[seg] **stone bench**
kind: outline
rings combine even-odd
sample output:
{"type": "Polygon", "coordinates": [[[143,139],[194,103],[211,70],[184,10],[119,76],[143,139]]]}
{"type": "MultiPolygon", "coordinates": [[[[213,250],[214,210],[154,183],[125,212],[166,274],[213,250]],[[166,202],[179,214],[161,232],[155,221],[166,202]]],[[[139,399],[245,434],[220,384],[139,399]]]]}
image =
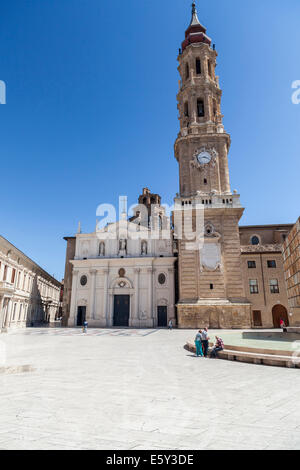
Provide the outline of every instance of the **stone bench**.
{"type": "MultiPolygon", "coordinates": [[[[263,354],[256,352],[253,348],[253,352],[232,350],[228,348],[231,346],[226,346],[223,351],[218,352],[218,357],[219,359],[249,363],[265,365],[272,366],[294,368],[300,368],[300,358],[288,356],[281,355],[267,354],[263,354]]],[[[195,353],[196,351],[195,345],[191,341],[187,341],[186,348],[190,351],[195,353]]]]}

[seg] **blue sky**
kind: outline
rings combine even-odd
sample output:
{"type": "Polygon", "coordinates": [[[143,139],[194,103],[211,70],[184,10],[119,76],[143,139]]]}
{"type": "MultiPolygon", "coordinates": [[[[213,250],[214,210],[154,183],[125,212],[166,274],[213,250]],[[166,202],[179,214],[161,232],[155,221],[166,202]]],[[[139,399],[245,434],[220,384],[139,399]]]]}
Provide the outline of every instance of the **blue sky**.
{"type": "MultiPolygon", "coordinates": [[[[191,0],[2,0],[0,8],[0,79],[7,84],[7,105],[0,105],[1,141],[1,186],[0,233],[57,278],[62,278],[64,271],[65,243],[63,236],[75,234],[80,219],[82,230],[88,232],[94,230],[97,205],[103,202],[116,203],[119,195],[127,194],[129,202],[134,204],[144,185],[161,194],[164,202],[171,204],[178,187],[178,167],[173,152],[173,146],[178,130],[176,95],[178,88],[177,53],[190,20],[191,0]]],[[[293,223],[299,215],[300,141],[299,137],[300,107],[292,104],[292,81],[299,80],[300,0],[218,0],[198,2],[198,15],[219,52],[217,72],[223,92],[222,108],[225,127],[233,138],[229,159],[232,189],[238,189],[245,209],[241,224],[293,223]]]]}

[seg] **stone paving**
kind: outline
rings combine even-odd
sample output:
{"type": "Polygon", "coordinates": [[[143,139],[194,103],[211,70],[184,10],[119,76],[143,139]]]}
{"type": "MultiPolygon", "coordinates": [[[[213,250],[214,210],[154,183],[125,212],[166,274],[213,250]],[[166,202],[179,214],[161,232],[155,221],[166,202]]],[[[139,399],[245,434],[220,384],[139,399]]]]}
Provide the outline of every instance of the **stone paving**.
{"type": "Polygon", "coordinates": [[[298,369],[286,369],[216,360],[196,358],[182,347],[194,332],[181,330],[92,330],[86,335],[75,329],[27,329],[0,335],[0,449],[152,449],[300,449],[300,375],[298,369]]]}

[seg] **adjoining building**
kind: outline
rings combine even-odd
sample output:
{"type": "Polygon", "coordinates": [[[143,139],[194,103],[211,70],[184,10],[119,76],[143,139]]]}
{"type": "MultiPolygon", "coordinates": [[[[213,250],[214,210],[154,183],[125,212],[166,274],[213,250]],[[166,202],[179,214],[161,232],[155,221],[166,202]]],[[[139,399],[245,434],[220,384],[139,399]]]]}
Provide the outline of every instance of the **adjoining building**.
{"type": "Polygon", "coordinates": [[[284,249],[283,253],[284,261],[284,268],[289,308],[289,321],[291,326],[300,326],[300,217],[284,241],[284,249]]]}
{"type": "Polygon", "coordinates": [[[61,287],[61,283],[51,276],[27,256],[8,241],[4,237],[0,236],[0,327],[1,331],[6,331],[9,327],[14,328],[19,328],[42,323],[54,322],[58,313],[61,287]]]}
{"type": "Polygon", "coordinates": [[[288,300],[287,291],[285,283],[283,261],[283,244],[293,226],[292,224],[284,224],[280,225],[250,226],[243,226],[239,228],[241,245],[242,261],[242,272],[245,290],[247,297],[251,304],[252,326],[258,328],[262,327],[267,328],[279,328],[281,317],[288,324],[289,320],[288,311],[288,300]]]}

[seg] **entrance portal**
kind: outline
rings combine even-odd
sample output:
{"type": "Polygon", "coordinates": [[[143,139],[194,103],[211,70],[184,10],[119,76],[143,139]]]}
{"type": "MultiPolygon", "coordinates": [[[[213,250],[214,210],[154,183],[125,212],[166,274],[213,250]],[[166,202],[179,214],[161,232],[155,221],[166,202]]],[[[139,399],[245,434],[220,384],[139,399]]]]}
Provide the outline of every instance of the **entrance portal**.
{"type": "Polygon", "coordinates": [[[77,326],[83,326],[83,324],[86,319],[86,307],[84,306],[80,306],[78,307],[77,318],[77,326]]]}
{"type": "Polygon", "coordinates": [[[167,327],[167,306],[159,306],[157,307],[158,313],[158,327],[167,327]]]}
{"type": "Polygon", "coordinates": [[[272,310],[273,322],[275,328],[280,328],[280,320],[282,319],[285,323],[286,326],[289,326],[289,320],[287,311],[285,307],[279,304],[277,305],[275,305],[272,310]]]}
{"type": "Polygon", "coordinates": [[[114,298],[114,320],[113,325],[119,327],[128,327],[129,325],[130,307],[130,296],[128,295],[115,295],[114,298]]]}
{"type": "Polygon", "coordinates": [[[262,318],[261,311],[253,311],[253,323],[254,327],[261,327],[262,325],[262,318]]]}

